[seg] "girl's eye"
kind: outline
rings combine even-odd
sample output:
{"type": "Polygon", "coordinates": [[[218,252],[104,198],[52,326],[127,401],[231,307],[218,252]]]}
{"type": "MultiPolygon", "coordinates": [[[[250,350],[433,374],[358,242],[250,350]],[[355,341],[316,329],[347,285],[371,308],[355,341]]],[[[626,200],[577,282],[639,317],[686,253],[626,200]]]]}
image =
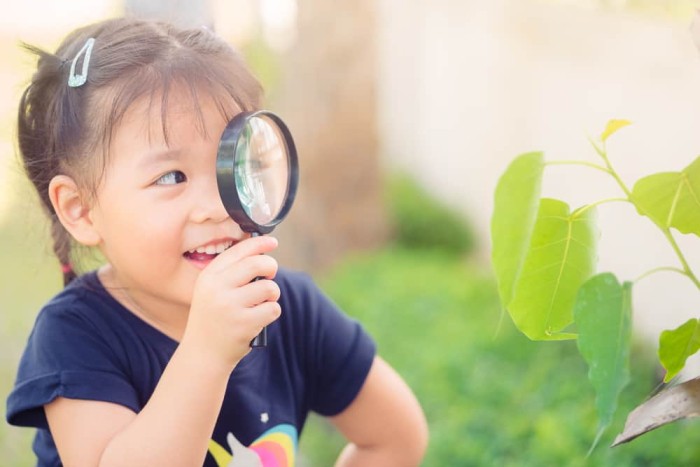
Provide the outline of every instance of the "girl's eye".
{"type": "Polygon", "coordinates": [[[172,171],[165,174],[155,181],[155,185],[172,185],[182,183],[184,183],[187,179],[184,173],[180,171],[172,171]]]}

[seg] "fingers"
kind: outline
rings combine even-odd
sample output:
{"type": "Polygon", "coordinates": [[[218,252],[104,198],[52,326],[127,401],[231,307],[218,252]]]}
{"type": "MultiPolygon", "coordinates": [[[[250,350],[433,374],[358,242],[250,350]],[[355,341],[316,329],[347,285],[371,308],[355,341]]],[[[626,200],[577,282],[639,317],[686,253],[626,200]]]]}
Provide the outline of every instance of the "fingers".
{"type": "Polygon", "coordinates": [[[260,278],[271,279],[275,277],[278,269],[278,263],[273,257],[266,255],[256,255],[241,260],[236,263],[231,264],[228,268],[224,268],[218,271],[206,271],[218,275],[220,280],[227,285],[239,287],[260,278]]]}
{"type": "Polygon", "coordinates": [[[218,272],[223,269],[227,269],[232,265],[239,262],[245,258],[253,256],[263,255],[272,251],[277,248],[278,243],[276,238],[268,236],[260,236],[248,238],[236,244],[219,255],[215,260],[211,262],[207,269],[213,269],[218,272]]]}
{"type": "Polygon", "coordinates": [[[231,292],[233,296],[229,298],[244,307],[249,308],[265,302],[277,302],[280,296],[280,290],[278,285],[271,280],[261,279],[247,284],[238,288],[231,292]]]}
{"type": "Polygon", "coordinates": [[[264,279],[263,279],[249,283],[244,289],[247,296],[246,298],[252,302],[250,303],[261,303],[267,301],[277,302],[280,298],[281,292],[278,284],[271,280],[264,279]]]}
{"type": "Polygon", "coordinates": [[[240,242],[219,255],[202,271],[202,275],[217,278],[216,282],[235,287],[241,286],[261,277],[270,279],[275,277],[278,267],[277,261],[266,253],[272,251],[277,245],[277,240],[272,237],[255,237],[240,242]]]}
{"type": "Polygon", "coordinates": [[[269,325],[279,318],[281,314],[281,308],[278,302],[264,302],[248,309],[243,312],[250,315],[250,321],[254,323],[257,327],[255,335],[259,334],[263,327],[269,325]]]}

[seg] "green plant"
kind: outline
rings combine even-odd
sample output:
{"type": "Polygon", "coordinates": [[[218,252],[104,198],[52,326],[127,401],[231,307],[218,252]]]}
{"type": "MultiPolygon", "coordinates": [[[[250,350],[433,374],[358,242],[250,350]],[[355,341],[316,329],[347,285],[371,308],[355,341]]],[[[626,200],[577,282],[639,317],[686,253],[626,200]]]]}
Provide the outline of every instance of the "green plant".
{"type": "Polygon", "coordinates": [[[387,185],[387,201],[396,243],[409,248],[424,248],[439,249],[464,256],[474,250],[475,238],[472,230],[465,220],[463,216],[438,201],[427,192],[412,178],[404,174],[392,176],[387,185]]]}
{"type": "MultiPolygon", "coordinates": [[[[602,160],[603,165],[582,161],[561,161],[545,162],[541,152],[524,154],[516,158],[502,175],[496,189],[491,229],[493,266],[497,277],[500,299],[520,331],[533,340],[554,340],[577,339],[578,350],[588,364],[588,376],[595,389],[599,428],[593,447],[616,413],[619,394],[628,383],[631,339],[632,292],[639,279],[660,271],[674,271],[686,277],[700,289],[700,284],[673,236],[672,230],[700,235],[700,157],[682,171],[652,174],[637,181],[632,189],[628,188],[611,164],[606,148],[606,139],[630,122],[612,119],[593,147],[602,160]],[[680,266],[662,266],[649,271],[633,281],[620,282],[611,272],[596,273],[595,262],[598,233],[594,213],[597,206],[609,202],[625,202],[631,204],[639,214],[652,220],[660,230],[677,256],[680,266]],[[553,164],[576,164],[596,169],[613,178],[623,193],[621,197],[596,201],[573,210],[563,201],[541,197],[541,184],[545,167],[553,164]]],[[[700,321],[691,319],[680,327],[661,333],[659,356],[666,373],[664,382],[668,382],[684,367],[686,359],[700,349],[700,321]]],[[[697,406],[670,419],[686,417],[699,412],[697,406]]],[[[698,390],[693,386],[686,386],[693,393],[698,390]]],[[[621,442],[632,438],[623,436],[621,442]]],[[[654,428],[647,426],[641,432],[654,428]]]]}

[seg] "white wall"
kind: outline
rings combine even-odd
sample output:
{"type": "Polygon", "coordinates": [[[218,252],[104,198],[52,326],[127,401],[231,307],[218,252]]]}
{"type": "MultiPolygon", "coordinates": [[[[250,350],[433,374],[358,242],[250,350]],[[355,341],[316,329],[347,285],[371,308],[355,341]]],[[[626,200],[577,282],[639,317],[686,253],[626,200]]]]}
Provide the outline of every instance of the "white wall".
{"type": "MultiPolygon", "coordinates": [[[[386,164],[409,170],[440,197],[470,217],[478,231],[483,248],[483,262],[488,261],[488,232],[496,181],[512,158],[525,151],[544,150],[547,160],[582,159],[599,163],[586,138],[598,136],[610,118],[624,118],[635,122],[608,141],[611,160],[628,185],[651,172],[681,170],[700,153],[700,58],[687,23],[542,3],[532,0],[381,0],[379,112],[386,164]]],[[[601,237],[599,269],[615,272],[621,280],[631,280],[654,266],[679,265],[671,249],[659,231],[625,204],[608,204],[599,207],[601,237]]],[[[640,282],[634,293],[636,330],[656,344],[659,332],[700,315],[700,293],[684,276],[662,272],[640,282]]],[[[550,167],[545,172],[544,195],[561,198],[574,207],[603,198],[622,196],[616,185],[600,172],[578,167],[550,167]]],[[[700,239],[677,236],[696,272],[700,274],[700,239]]],[[[700,372],[700,361],[696,356],[691,365],[694,372],[700,372]]]]}

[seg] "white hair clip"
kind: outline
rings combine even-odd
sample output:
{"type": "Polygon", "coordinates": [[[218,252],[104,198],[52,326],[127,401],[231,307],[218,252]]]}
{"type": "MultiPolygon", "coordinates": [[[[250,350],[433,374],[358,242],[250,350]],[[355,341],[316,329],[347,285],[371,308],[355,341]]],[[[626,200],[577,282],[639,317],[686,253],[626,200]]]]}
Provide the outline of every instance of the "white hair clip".
{"type": "Polygon", "coordinates": [[[92,50],[95,42],[95,38],[89,38],[73,60],[71,64],[68,82],[69,87],[79,87],[86,83],[87,80],[89,64],[92,50]],[[76,75],[75,72],[76,65],[79,59],[84,54],[81,73],[76,75]]]}

